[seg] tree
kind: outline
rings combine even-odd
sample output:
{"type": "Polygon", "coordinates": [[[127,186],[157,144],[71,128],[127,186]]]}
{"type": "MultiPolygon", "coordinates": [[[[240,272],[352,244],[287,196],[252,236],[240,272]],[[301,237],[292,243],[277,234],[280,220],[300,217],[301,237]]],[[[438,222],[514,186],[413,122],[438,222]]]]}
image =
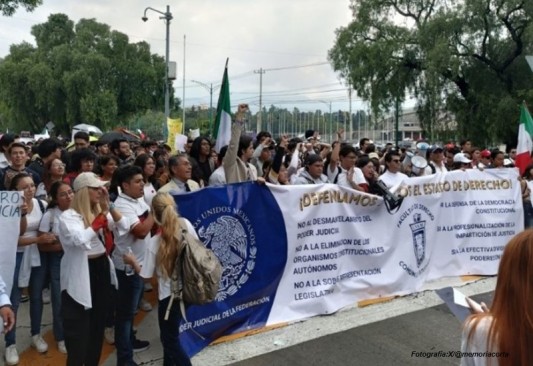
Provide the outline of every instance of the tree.
{"type": "Polygon", "coordinates": [[[149,45],[144,42],[130,44],[127,35],[111,30],[108,25],[97,22],[93,19],[82,19],[76,24],[63,14],[51,14],[46,23],[33,26],[32,33],[36,41],[36,47],[26,43],[11,46],[10,53],[0,64],[0,95],[6,107],[4,117],[11,121],[12,129],[16,124],[16,130],[27,129],[39,132],[48,121],[53,121],[58,131],[69,134],[71,126],[80,123],[94,124],[104,130],[125,124],[133,115],[151,109],[160,109],[163,105],[164,90],[162,82],[165,72],[164,58],[151,54],[149,45]]]}
{"type": "Polygon", "coordinates": [[[370,101],[374,113],[389,110],[398,101],[403,101],[407,92],[412,93],[418,100],[420,118],[426,130],[431,133],[437,126],[439,113],[444,109],[453,113],[458,125],[458,133],[482,145],[494,141],[507,141],[517,132],[518,114],[518,105],[523,98],[530,99],[533,76],[524,59],[524,54],[533,50],[533,7],[530,0],[468,0],[448,1],[426,0],[355,0],[351,3],[354,19],[348,26],[338,29],[335,45],[329,52],[329,57],[335,69],[350,82],[359,95],[370,101]]]}
{"type": "Polygon", "coordinates": [[[9,16],[13,15],[19,6],[23,6],[26,10],[30,12],[34,10],[38,6],[42,4],[42,0],[0,0],[0,12],[5,16],[9,16]]]}

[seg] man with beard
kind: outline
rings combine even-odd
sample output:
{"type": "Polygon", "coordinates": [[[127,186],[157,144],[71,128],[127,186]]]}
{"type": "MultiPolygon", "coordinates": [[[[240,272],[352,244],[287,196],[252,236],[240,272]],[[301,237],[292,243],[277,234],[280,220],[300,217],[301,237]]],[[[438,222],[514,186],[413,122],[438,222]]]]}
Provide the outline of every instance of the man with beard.
{"type": "Polygon", "coordinates": [[[119,166],[129,165],[133,164],[135,158],[132,152],[129,142],[123,138],[112,140],[110,148],[112,153],[113,154],[118,157],[120,162],[119,166]]]}

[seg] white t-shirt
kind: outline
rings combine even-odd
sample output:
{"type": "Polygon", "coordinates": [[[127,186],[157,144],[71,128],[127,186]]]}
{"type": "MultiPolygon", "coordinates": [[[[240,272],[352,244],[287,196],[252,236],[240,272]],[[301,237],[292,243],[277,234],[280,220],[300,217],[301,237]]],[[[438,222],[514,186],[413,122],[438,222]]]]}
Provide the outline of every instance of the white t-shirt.
{"type": "MultiPolygon", "coordinates": [[[[165,299],[171,295],[171,282],[170,278],[163,278],[160,268],[155,266],[157,265],[156,260],[160,242],[160,235],[158,234],[151,238],[146,251],[144,259],[144,264],[139,275],[145,278],[152,278],[155,272],[158,278],[158,286],[159,300],[165,299]]],[[[184,219],[186,223],[188,232],[194,237],[198,238],[197,234],[192,225],[187,219],[184,219]]]]}
{"type": "Polygon", "coordinates": [[[38,231],[43,232],[51,232],[59,237],[59,218],[62,212],[57,206],[53,208],[46,211],[41,220],[38,231]]]}
{"type": "MultiPolygon", "coordinates": [[[[33,198],[33,207],[31,212],[26,215],[27,225],[26,229],[24,233],[21,237],[24,238],[28,238],[37,237],[40,223],[43,216],[44,215],[39,204],[39,201],[35,198],[33,198]]],[[[46,201],[40,201],[43,205],[43,210],[46,211],[47,203],[46,201]]],[[[24,252],[24,247],[18,247],[17,252],[24,252]]],[[[36,247],[36,244],[30,244],[32,245],[36,247]]]]}
{"type": "MultiPolygon", "coordinates": [[[[352,188],[348,180],[348,171],[342,168],[341,167],[341,172],[338,177],[337,180],[337,185],[345,187],[352,188]]],[[[353,178],[354,183],[358,185],[363,184],[367,184],[367,182],[365,178],[361,169],[357,167],[354,167],[354,171],[353,178]]]]}
{"type": "Polygon", "coordinates": [[[148,206],[151,206],[152,200],[154,196],[155,196],[157,192],[155,188],[151,182],[147,182],[149,183],[145,183],[144,188],[144,199],[148,206]]]}
{"type": "Polygon", "coordinates": [[[112,258],[116,268],[123,271],[125,267],[123,259],[124,254],[128,253],[128,247],[130,247],[138,263],[143,266],[145,252],[151,237],[150,233],[147,234],[145,238],[141,239],[135,237],[131,232],[134,226],[141,223],[141,219],[145,219],[150,211],[150,207],[146,203],[144,198],[134,199],[121,192],[115,202],[115,206],[127,221],[130,231],[124,234],[121,234],[115,231],[115,250],[113,251],[112,258]]]}
{"type": "Polygon", "coordinates": [[[397,190],[402,182],[408,179],[407,175],[404,174],[400,172],[395,173],[391,173],[388,169],[379,177],[379,181],[380,180],[393,192],[397,190]]]}

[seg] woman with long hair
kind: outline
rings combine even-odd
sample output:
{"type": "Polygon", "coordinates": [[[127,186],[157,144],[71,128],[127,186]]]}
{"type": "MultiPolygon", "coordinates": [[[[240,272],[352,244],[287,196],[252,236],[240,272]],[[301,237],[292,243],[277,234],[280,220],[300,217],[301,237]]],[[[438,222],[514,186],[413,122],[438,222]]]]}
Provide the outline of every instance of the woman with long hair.
{"type": "Polygon", "coordinates": [[[65,175],[66,169],[65,171],[66,164],[62,160],[58,159],[54,159],[44,164],[43,180],[37,187],[36,197],[41,198],[47,200],[49,197],[52,184],[59,181],[63,181],[65,175]]]}
{"type": "MultiPolygon", "coordinates": [[[[35,197],[36,188],[32,176],[26,173],[21,173],[14,176],[10,183],[10,190],[23,191],[24,197],[27,207],[27,213],[26,217],[27,225],[26,231],[19,237],[13,285],[11,295],[11,302],[16,316],[20,298],[20,289],[29,286],[30,296],[30,319],[32,340],[31,344],[40,354],[48,351],[48,345],[41,336],[41,324],[43,307],[42,294],[45,278],[41,265],[41,257],[37,245],[54,243],[56,236],[50,233],[38,237],[38,228],[46,207],[46,202],[39,200],[35,197]]],[[[18,353],[16,347],[16,327],[5,335],[6,347],[6,364],[17,364],[12,361],[18,360],[18,353]]]]}
{"type": "MultiPolygon", "coordinates": [[[[186,366],[191,365],[190,359],[184,351],[179,341],[179,326],[182,316],[180,310],[179,301],[173,301],[167,321],[164,316],[170,300],[171,290],[171,278],[177,258],[182,254],[183,246],[180,233],[181,227],[175,201],[170,194],[159,192],[154,197],[152,201],[152,212],[155,223],[160,227],[160,233],[154,236],[146,253],[142,270],[135,260],[135,256],[126,254],[124,258],[125,262],[133,266],[140,275],[145,278],[152,278],[155,272],[158,278],[159,299],[158,314],[161,341],[163,346],[164,366],[186,366]]],[[[184,219],[187,231],[192,235],[198,236],[189,220],[184,219]]]]}
{"type": "Polygon", "coordinates": [[[141,168],[144,182],[144,196],[145,202],[149,205],[151,205],[152,198],[154,197],[156,193],[159,188],[159,184],[156,178],[156,161],[151,155],[147,154],[140,154],[135,160],[133,164],[141,168]]]}
{"type": "Polygon", "coordinates": [[[209,178],[215,169],[215,160],[212,159],[211,154],[211,143],[207,137],[200,136],[196,138],[192,144],[189,155],[192,166],[192,179],[198,183],[201,187],[208,186],[209,178]]]}
{"type": "Polygon", "coordinates": [[[100,174],[100,179],[106,182],[110,182],[112,179],[114,171],[117,169],[120,163],[119,159],[113,155],[105,155],[100,157],[98,161],[100,174]]]}
{"type": "Polygon", "coordinates": [[[112,284],[117,284],[114,267],[108,256],[108,251],[112,243],[111,229],[123,235],[129,231],[128,223],[110,201],[104,182],[91,172],[83,172],[78,175],[73,183],[74,196],[70,209],[63,212],[59,219],[60,241],[64,251],[60,269],[61,297],[64,336],[68,353],[66,366],[98,366],[102,347],[106,314],[112,284]]]}
{"type": "Polygon", "coordinates": [[[379,178],[374,162],[370,159],[368,155],[360,156],[356,164],[356,168],[360,169],[365,180],[365,181],[357,184],[362,188],[364,192],[376,193],[372,189],[373,185],[376,183],[379,178]]]}
{"type": "Polygon", "coordinates": [[[49,275],[50,279],[51,300],[53,320],[53,331],[59,352],[66,354],[67,352],[64,339],[61,311],[60,265],[63,255],[63,251],[59,238],[59,216],[70,207],[74,194],[69,184],[61,181],[55,181],[50,188],[50,202],[46,211],[41,220],[39,227],[39,237],[48,233],[54,234],[57,240],[52,243],[44,244],[38,244],[41,257],[41,267],[45,275],[49,275]]]}
{"type": "Polygon", "coordinates": [[[497,282],[492,305],[490,311],[478,313],[469,317],[465,324],[462,340],[462,352],[497,352],[506,353],[496,357],[463,357],[460,365],[491,365],[500,366],[523,365],[533,365],[533,353],[531,349],[533,341],[533,230],[528,229],[513,237],[505,247],[499,266],[497,282]]]}

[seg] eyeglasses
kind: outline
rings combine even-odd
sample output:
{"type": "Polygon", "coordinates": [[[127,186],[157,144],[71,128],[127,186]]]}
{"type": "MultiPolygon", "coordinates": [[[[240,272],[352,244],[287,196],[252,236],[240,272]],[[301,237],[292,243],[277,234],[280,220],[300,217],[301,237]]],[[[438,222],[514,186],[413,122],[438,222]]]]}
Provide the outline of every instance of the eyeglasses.
{"type": "Polygon", "coordinates": [[[59,167],[64,168],[67,167],[65,166],[67,165],[63,163],[61,164],[53,164],[52,167],[57,168],[61,168],[59,167]]]}

